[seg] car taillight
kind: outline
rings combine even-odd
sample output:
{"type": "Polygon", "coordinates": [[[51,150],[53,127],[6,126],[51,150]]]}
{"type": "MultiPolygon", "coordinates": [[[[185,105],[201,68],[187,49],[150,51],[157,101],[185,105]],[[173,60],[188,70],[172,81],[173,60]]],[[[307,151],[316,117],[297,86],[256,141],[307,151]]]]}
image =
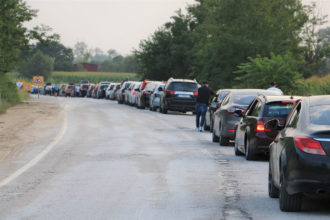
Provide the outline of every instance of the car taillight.
{"type": "Polygon", "coordinates": [[[194,92],[193,93],[194,96],[198,96],[198,91],[196,91],[194,92]]]}
{"type": "Polygon", "coordinates": [[[309,137],[295,137],[294,139],[295,143],[298,148],[299,149],[304,152],[310,154],[320,155],[324,155],[325,156],[326,154],[319,141],[317,141],[309,137]]]}
{"type": "Polygon", "coordinates": [[[169,105],[172,101],[173,100],[166,100],[166,101],[169,105]]]}
{"type": "Polygon", "coordinates": [[[269,129],[265,128],[264,123],[263,121],[258,121],[256,126],[255,129],[256,132],[263,132],[272,131],[269,129]]]}
{"type": "Polygon", "coordinates": [[[166,93],[168,95],[174,95],[175,93],[175,91],[171,90],[167,90],[166,93]]]}
{"type": "Polygon", "coordinates": [[[134,90],[133,95],[136,95],[136,91],[135,92],[134,90]]]}
{"type": "Polygon", "coordinates": [[[83,88],[80,88],[81,91],[83,91],[83,88]]]}

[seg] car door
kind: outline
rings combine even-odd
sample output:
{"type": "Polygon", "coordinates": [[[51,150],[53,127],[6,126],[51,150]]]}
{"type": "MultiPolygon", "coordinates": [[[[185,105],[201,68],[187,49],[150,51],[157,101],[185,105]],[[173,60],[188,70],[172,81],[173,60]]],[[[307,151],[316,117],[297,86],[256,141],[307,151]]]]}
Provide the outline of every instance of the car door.
{"type": "Polygon", "coordinates": [[[272,157],[269,159],[272,160],[273,172],[273,178],[277,186],[278,185],[280,184],[280,180],[281,164],[282,164],[281,157],[283,151],[285,147],[288,142],[292,141],[293,137],[293,133],[295,132],[299,120],[301,107],[301,103],[299,101],[293,109],[292,109],[291,113],[288,117],[288,119],[285,128],[281,130],[281,131],[278,136],[274,141],[274,143],[272,146],[272,157]]]}
{"type": "Polygon", "coordinates": [[[240,123],[241,143],[241,148],[242,152],[245,152],[245,136],[246,134],[249,139],[252,134],[253,136],[255,126],[257,123],[260,112],[261,112],[262,104],[261,100],[257,99],[255,99],[251,106],[250,104],[250,109],[242,119],[240,122],[241,124],[240,123]]]}
{"type": "Polygon", "coordinates": [[[227,98],[224,98],[222,106],[219,108],[218,109],[214,114],[214,120],[213,129],[215,129],[214,132],[217,136],[220,136],[220,128],[219,130],[220,126],[221,116],[222,114],[226,114],[225,111],[226,113],[226,108],[228,104],[229,102],[230,104],[230,96],[231,98],[230,94],[225,97],[227,98]]]}

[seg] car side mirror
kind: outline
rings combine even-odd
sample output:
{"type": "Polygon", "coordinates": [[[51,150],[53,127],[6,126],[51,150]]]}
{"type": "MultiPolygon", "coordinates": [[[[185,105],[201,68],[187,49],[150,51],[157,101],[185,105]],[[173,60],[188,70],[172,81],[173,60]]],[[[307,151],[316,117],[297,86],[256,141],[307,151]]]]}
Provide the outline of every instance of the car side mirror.
{"type": "Polygon", "coordinates": [[[164,88],[160,87],[159,86],[158,91],[163,91],[163,89],[164,88]]]}
{"type": "Polygon", "coordinates": [[[243,110],[235,110],[234,112],[234,116],[239,117],[244,117],[244,115],[242,111],[243,110]]]}
{"type": "Polygon", "coordinates": [[[273,119],[268,121],[265,123],[265,128],[267,129],[276,130],[280,130],[284,128],[284,126],[281,126],[279,120],[277,119],[273,119]]]}

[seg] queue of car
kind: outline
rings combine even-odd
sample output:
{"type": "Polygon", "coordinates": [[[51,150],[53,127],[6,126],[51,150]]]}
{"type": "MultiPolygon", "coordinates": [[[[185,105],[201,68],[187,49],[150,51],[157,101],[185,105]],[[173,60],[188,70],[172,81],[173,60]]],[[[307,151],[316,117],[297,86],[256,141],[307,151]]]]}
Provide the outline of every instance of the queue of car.
{"type": "MultiPolygon", "coordinates": [[[[246,160],[257,160],[260,156],[265,155],[269,158],[268,193],[271,198],[278,198],[281,211],[300,211],[304,195],[322,195],[330,192],[330,96],[313,96],[309,97],[285,96],[276,91],[256,89],[220,89],[212,99],[206,115],[204,130],[212,133],[212,142],[219,142],[220,146],[234,145],[233,152],[235,156],[244,156],[246,160]]],[[[144,80],[143,82],[131,81],[124,81],[120,83],[102,82],[95,84],[83,81],[78,87],[72,84],[61,85],[59,95],[104,98],[111,100],[116,100],[120,104],[125,104],[142,109],[148,108],[152,111],[158,111],[165,114],[169,111],[175,111],[185,113],[189,111],[194,114],[199,85],[196,80],[176,79],[171,78],[166,82],[144,80]]],[[[43,94],[52,94],[52,87],[49,83],[40,89],[43,94]]]]}

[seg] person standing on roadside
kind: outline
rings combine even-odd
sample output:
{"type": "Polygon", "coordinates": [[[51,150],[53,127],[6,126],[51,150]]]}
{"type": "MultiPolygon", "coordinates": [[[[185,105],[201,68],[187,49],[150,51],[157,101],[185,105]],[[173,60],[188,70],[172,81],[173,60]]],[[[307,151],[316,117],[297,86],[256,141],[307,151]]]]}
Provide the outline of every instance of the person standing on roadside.
{"type": "Polygon", "coordinates": [[[270,85],[270,87],[266,90],[270,90],[275,91],[282,93],[280,94],[283,95],[283,93],[281,89],[277,88],[276,89],[276,85],[275,82],[271,82],[270,85]]]}
{"type": "Polygon", "coordinates": [[[196,104],[196,131],[202,132],[205,121],[205,117],[209,102],[210,96],[215,94],[214,93],[211,89],[208,88],[208,82],[204,81],[202,87],[201,86],[198,90],[198,94],[196,104]]]}

